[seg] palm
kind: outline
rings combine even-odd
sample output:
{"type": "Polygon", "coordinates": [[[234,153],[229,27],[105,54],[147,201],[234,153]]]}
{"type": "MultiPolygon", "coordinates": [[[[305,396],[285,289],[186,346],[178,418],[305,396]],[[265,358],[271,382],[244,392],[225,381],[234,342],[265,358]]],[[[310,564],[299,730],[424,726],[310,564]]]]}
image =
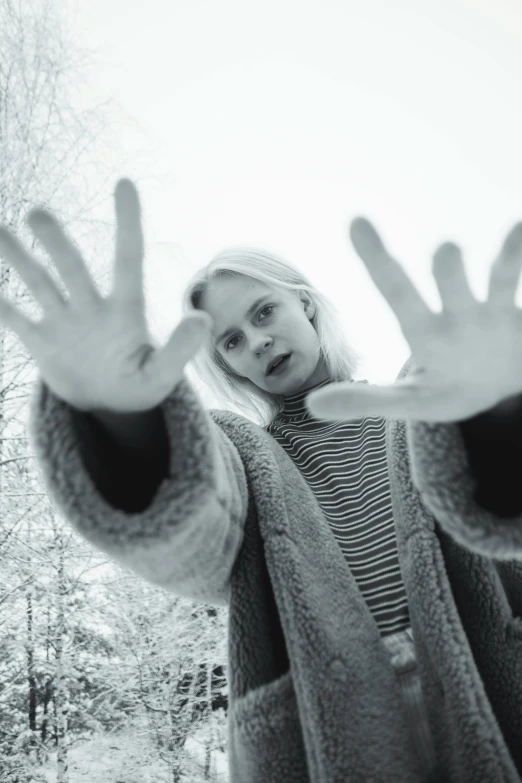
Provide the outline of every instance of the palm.
{"type": "Polygon", "coordinates": [[[0,301],[0,316],[5,325],[16,333],[28,348],[47,384],[62,399],[83,410],[102,408],[122,412],[139,411],[154,407],[164,399],[181,377],[184,365],[199,346],[209,326],[210,317],[200,314],[190,315],[181,321],[164,348],[154,348],[146,323],[143,281],[143,239],[138,194],[130,180],[120,180],[115,191],[116,219],[116,245],[112,291],[107,298],[100,297],[81,254],[53,216],[42,210],[32,210],[28,219],[31,228],[54,262],[71,297],[65,299],[45,269],[8,230],[0,227],[0,250],[10,261],[42,307],[45,317],[36,325],[4,299],[0,301]]]}
{"type": "Polygon", "coordinates": [[[388,387],[354,385],[350,383],[333,384],[308,398],[307,403],[313,415],[327,419],[352,419],[373,415],[429,421],[455,421],[473,416],[522,391],[522,312],[514,304],[522,263],[522,223],[518,223],[509,233],[491,270],[487,301],[477,302],[470,289],[459,248],[451,243],[444,243],[434,255],[433,272],[442,302],[442,311],[436,314],[427,305],[399,263],[391,257],[374,228],[366,219],[358,218],[351,223],[351,240],[378,289],[390,305],[411,348],[415,370],[409,377],[388,387]]]}

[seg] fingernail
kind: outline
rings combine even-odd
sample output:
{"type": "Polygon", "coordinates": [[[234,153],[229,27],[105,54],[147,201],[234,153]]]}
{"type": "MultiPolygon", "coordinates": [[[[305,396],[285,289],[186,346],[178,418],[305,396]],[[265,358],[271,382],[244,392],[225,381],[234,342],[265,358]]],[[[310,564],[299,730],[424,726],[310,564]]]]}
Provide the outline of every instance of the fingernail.
{"type": "Polygon", "coordinates": [[[519,250],[522,243],[522,222],[518,222],[513,228],[510,232],[506,240],[505,246],[505,250],[509,253],[515,252],[519,250]]]}
{"type": "Polygon", "coordinates": [[[36,221],[45,224],[49,224],[53,222],[52,216],[44,210],[37,208],[33,208],[28,215],[28,221],[36,221]]]}
{"type": "Polygon", "coordinates": [[[384,250],[384,246],[378,234],[370,222],[365,217],[357,217],[352,222],[350,232],[351,239],[354,244],[359,244],[362,242],[372,250],[376,252],[381,252],[384,250]]]}
{"type": "Polygon", "coordinates": [[[439,260],[450,259],[454,260],[461,257],[460,248],[454,243],[448,241],[445,242],[438,248],[434,254],[434,259],[439,260]]]}

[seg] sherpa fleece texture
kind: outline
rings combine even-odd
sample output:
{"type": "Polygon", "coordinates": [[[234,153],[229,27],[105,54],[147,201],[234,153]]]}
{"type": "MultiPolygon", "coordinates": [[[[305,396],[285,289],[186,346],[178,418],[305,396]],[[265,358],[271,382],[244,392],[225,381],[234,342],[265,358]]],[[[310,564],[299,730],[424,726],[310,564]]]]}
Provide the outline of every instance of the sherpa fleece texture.
{"type": "MultiPolygon", "coordinates": [[[[86,540],[149,581],[175,593],[207,603],[229,606],[229,759],[231,783],[425,783],[410,741],[399,685],[374,620],[310,488],[283,449],[268,433],[242,416],[224,410],[205,410],[185,376],[163,403],[170,444],[170,471],[147,510],[134,514],[113,509],[98,492],[82,464],[68,406],[39,381],[32,400],[30,430],[46,487],[62,514],[86,540]]],[[[437,780],[446,783],[519,783],[522,779],[522,516],[500,518],[478,506],[473,498],[473,481],[458,425],[387,420],[386,443],[397,541],[429,718],[439,761],[437,780]]],[[[403,378],[413,366],[410,357],[398,377],[403,378]]]]}

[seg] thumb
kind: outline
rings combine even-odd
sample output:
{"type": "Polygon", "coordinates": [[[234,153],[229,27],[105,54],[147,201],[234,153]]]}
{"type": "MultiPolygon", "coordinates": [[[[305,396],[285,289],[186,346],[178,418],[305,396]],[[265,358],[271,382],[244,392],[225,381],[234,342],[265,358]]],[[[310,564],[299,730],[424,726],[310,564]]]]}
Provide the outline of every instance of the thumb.
{"type": "Polygon", "coordinates": [[[166,344],[151,357],[150,376],[166,388],[168,393],[181,378],[185,366],[193,357],[202,346],[205,340],[209,338],[213,320],[206,312],[198,311],[184,317],[176,327],[166,344]]]}
{"type": "Polygon", "coordinates": [[[315,417],[325,420],[354,420],[366,417],[373,417],[408,418],[419,406],[419,402],[424,402],[424,397],[419,401],[419,395],[418,382],[414,379],[409,379],[398,381],[391,385],[370,385],[357,382],[338,382],[307,396],[306,401],[308,409],[315,417]]]}

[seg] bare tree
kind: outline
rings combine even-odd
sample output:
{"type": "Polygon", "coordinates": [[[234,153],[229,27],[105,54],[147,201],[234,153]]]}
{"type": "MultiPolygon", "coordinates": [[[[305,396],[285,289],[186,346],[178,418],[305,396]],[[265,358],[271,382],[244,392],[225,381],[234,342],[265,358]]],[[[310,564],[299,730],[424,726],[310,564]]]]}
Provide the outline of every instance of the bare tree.
{"type": "MultiPolygon", "coordinates": [[[[78,690],[71,693],[73,660],[79,645],[73,638],[70,598],[78,577],[78,551],[57,521],[36,475],[27,437],[27,401],[35,376],[34,363],[19,340],[0,326],[0,555],[3,565],[0,571],[0,710],[25,705],[10,725],[0,723],[0,781],[26,783],[39,779],[26,761],[31,753],[42,760],[48,742],[55,743],[57,783],[68,783],[68,753],[73,743],[75,698],[79,702],[78,690]],[[5,654],[8,659],[5,673],[1,661],[5,654]],[[19,696],[7,704],[12,693],[19,696]],[[24,702],[18,698],[24,688],[24,702]]],[[[107,258],[112,250],[112,224],[95,217],[97,209],[108,201],[116,175],[112,163],[115,157],[108,149],[106,129],[117,108],[113,101],[83,108],[77,98],[84,84],[88,53],[80,52],[63,26],[62,10],[51,0],[0,0],[0,222],[12,230],[33,251],[41,253],[24,221],[32,206],[50,207],[81,247],[86,260],[107,258]]],[[[189,732],[227,704],[224,690],[223,649],[214,654],[213,638],[224,635],[223,612],[212,635],[212,609],[192,609],[173,601],[169,616],[162,617],[137,644],[136,630],[119,638],[122,662],[117,668],[109,664],[86,699],[92,723],[116,731],[119,715],[140,714],[146,719],[151,757],[160,756],[168,770],[171,782],[180,778],[180,756],[189,732]],[[118,669],[130,674],[126,682],[118,678],[118,669]]],[[[36,321],[40,317],[39,308],[16,274],[0,257],[0,293],[36,321]]],[[[109,268],[95,263],[89,270],[102,292],[106,286],[109,268]]],[[[41,259],[63,293],[68,296],[49,259],[42,252],[41,259]]],[[[132,576],[137,596],[153,590],[132,576]]],[[[210,776],[211,748],[207,752],[205,776],[210,776]]],[[[100,651],[90,648],[91,660],[98,661],[100,651]]],[[[124,589],[111,600],[124,602],[124,589]]],[[[93,616],[101,607],[89,606],[93,616]]]]}
{"type": "MultiPolygon", "coordinates": [[[[16,233],[34,251],[35,241],[24,220],[33,206],[50,206],[75,238],[91,248],[93,257],[106,257],[113,226],[92,216],[95,207],[110,197],[110,188],[102,186],[117,177],[111,164],[104,168],[102,161],[114,158],[103,153],[109,108],[114,112],[113,101],[80,109],[74,93],[81,87],[88,55],[78,49],[64,28],[61,10],[53,0],[0,0],[0,222],[16,233]],[[93,190],[88,177],[93,168],[103,193],[102,199],[93,190]]],[[[27,732],[5,731],[0,746],[0,779],[24,782],[23,762],[14,751],[25,752],[39,744],[36,740],[37,685],[35,675],[35,613],[40,609],[34,587],[34,554],[46,540],[41,531],[49,524],[49,513],[45,506],[46,497],[35,476],[28,445],[26,425],[27,401],[34,377],[34,363],[19,340],[0,326],[0,555],[4,561],[0,581],[0,607],[16,606],[17,590],[25,594],[25,624],[21,616],[21,630],[25,625],[26,674],[13,672],[14,682],[27,682],[27,732]],[[41,532],[33,537],[34,528],[41,532]]],[[[56,673],[46,681],[45,724],[41,735],[46,739],[53,678],[59,783],[67,783],[67,699],[64,660],[67,652],[64,647],[66,563],[62,538],[57,597],[58,620],[54,642],[56,673]]],[[[36,321],[42,315],[14,270],[0,256],[0,293],[36,321]]],[[[101,289],[106,283],[108,267],[90,269],[101,289]]],[[[62,284],[48,258],[41,259],[61,289],[62,284]]],[[[0,640],[9,645],[11,635],[3,639],[0,624],[0,640]]],[[[6,627],[13,628],[12,617],[6,627]]]]}
{"type": "Polygon", "coordinates": [[[105,620],[110,623],[118,658],[116,666],[107,669],[106,682],[113,696],[129,708],[141,735],[147,736],[147,751],[140,755],[145,769],[154,759],[162,761],[166,779],[173,783],[177,783],[192,762],[186,747],[187,739],[201,733],[203,742],[209,741],[205,762],[200,771],[205,779],[211,779],[211,757],[213,752],[226,750],[219,735],[220,724],[225,727],[228,707],[226,683],[226,610],[199,604],[173,596],[140,580],[127,578],[111,585],[110,602],[104,612],[105,620]]]}

